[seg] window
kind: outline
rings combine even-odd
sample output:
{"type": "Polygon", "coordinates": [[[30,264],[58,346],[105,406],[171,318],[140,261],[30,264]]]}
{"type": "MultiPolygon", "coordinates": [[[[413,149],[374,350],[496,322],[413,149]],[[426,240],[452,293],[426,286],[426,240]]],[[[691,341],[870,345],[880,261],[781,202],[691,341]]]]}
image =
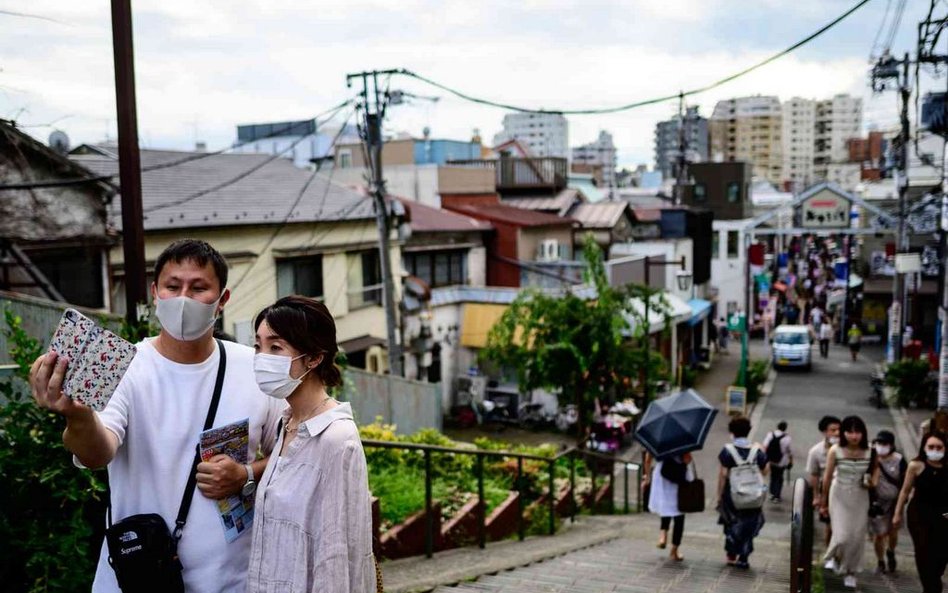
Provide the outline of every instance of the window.
{"type": "Polygon", "coordinates": [[[712,239],[711,254],[711,258],[714,259],[720,258],[720,231],[712,231],[711,237],[712,239]]]}
{"type": "Polygon", "coordinates": [[[739,253],[739,231],[727,231],[727,255],[729,259],[737,258],[739,253]]]}
{"type": "Polygon", "coordinates": [[[339,168],[352,168],[352,158],[351,149],[339,150],[339,168]]]}
{"type": "Polygon", "coordinates": [[[347,289],[349,309],[355,309],[373,305],[380,305],[382,301],[382,284],[379,254],[377,250],[371,250],[347,254],[347,289]]]}
{"type": "Polygon", "coordinates": [[[323,295],[322,256],[316,256],[277,261],[277,286],[278,298],[295,294],[321,299],[323,295]]]}
{"type": "Polygon", "coordinates": [[[466,263],[467,250],[453,250],[449,251],[414,253],[404,254],[403,259],[405,268],[408,273],[419,278],[427,283],[431,288],[467,284],[466,263]]]}
{"type": "Polygon", "coordinates": [[[740,200],[740,186],[738,182],[730,182],[727,186],[726,191],[726,195],[728,203],[738,203],[740,200]]]}
{"type": "Polygon", "coordinates": [[[695,183],[693,193],[695,203],[696,202],[702,202],[706,201],[707,197],[706,188],[705,184],[701,183],[695,183]]]}

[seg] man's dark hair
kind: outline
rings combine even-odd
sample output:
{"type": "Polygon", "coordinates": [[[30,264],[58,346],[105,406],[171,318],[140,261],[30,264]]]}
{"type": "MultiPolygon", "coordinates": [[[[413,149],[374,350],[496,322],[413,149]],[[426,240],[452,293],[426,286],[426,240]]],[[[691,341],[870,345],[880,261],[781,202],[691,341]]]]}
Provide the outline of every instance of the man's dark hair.
{"type": "Polygon", "coordinates": [[[219,281],[221,292],[226,288],[228,277],[228,265],[222,255],[208,243],[202,240],[192,239],[184,239],[175,241],[165,248],[156,261],[154,271],[154,276],[156,284],[164,266],[169,262],[180,263],[186,261],[192,261],[202,267],[211,264],[219,281]]]}
{"type": "Polygon", "coordinates": [[[818,427],[820,432],[825,432],[831,424],[840,424],[841,420],[837,417],[830,415],[825,415],[819,422],[818,427]]]}
{"type": "Polygon", "coordinates": [[[780,421],[777,425],[777,429],[781,431],[786,431],[788,425],[786,421],[780,421]]]}
{"type": "Polygon", "coordinates": [[[728,428],[729,432],[738,438],[744,438],[749,435],[751,428],[751,424],[749,419],[743,416],[739,416],[729,421],[728,428]]]}

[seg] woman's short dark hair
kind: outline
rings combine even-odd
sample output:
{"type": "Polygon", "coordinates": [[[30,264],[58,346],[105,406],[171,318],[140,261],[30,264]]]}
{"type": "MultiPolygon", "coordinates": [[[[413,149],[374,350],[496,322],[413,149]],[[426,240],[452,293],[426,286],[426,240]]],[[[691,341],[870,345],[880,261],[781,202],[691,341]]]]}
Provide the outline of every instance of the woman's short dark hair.
{"type": "Polygon", "coordinates": [[[845,447],[849,445],[845,435],[846,431],[857,431],[861,433],[861,438],[858,444],[859,448],[864,449],[869,449],[868,434],[868,430],[864,421],[858,416],[846,416],[840,423],[840,446],[845,447]]]}
{"type": "Polygon", "coordinates": [[[914,460],[923,462],[927,461],[926,448],[927,441],[931,438],[935,438],[941,441],[944,447],[948,448],[948,437],[946,437],[945,433],[935,430],[926,433],[921,440],[918,454],[914,460]]]}
{"type": "Polygon", "coordinates": [[[271,330],[300,353],[312,356],[323,354],[323,359],[314,370],[315,374],[326,387],[335,387],[342,384],[341,368],[335,363],[338,351],[335,322],[327,307],[322,303],[308,297],[294,295],[281,298],[258,314],[254,326],[256,332],[262,322],[266,321],[271,330]]]}
{"type": "Polygon", "coordinates": [[[729,421],[728,428],[729,432],[738,438],[745,438],[750,434],[751,426],[750,420],[743,416],[739,416],[729,421]]]}
{"type": "Polygon", "coordinates": [[[825,415],[819,422],[818,427],[820,432],[824,432],[828,429],[830,425],[835,424],[840,424],[841,420],[837,417],[830,415],[825,415]]]}

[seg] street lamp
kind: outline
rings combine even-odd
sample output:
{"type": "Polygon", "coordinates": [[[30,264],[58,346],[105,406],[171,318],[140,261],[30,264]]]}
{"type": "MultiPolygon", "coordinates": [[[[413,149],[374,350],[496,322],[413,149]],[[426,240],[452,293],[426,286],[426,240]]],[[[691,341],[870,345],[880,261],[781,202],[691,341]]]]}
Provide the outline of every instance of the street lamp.
{"type": "Polygon", "coordinates": [[[648,255],[644,259],[644,272],[646,289],[645,312],[644,320],[645,328],[645,353],[644,378],[644,392],[646,405],[651,399],[650,376],[650,320],[649,322],[651,296],[650,273],[651,266],[680,266],[681,270],[676,273],[679,290],[686,291],[690,289],[693,277],[691,273],[686,270],[686,261],[684,255],[678,260],[652,260],[648,255]]]}

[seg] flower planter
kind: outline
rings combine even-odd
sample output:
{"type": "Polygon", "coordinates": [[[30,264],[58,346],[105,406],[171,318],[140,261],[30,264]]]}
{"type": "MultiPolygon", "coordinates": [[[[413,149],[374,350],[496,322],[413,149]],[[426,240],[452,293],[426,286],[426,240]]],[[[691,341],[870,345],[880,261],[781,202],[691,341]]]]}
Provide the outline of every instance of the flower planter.
{"type": "Polygon", "coordinates": [[[475,496],[461,507],[455,515],[443,525],[441,533],[442,549],[448,549],[476,544],[478,536],[478,524],[484,508],[475,496]]]}
{"type": "Polygon", "coordinates": [[[518,515],[519,507],[518,503],[520,496],[519,492],[512,491],[506,499],[491,512],[486,521],[487,541],[497,541],[505,538],[517,530],[518,522],[518,515]]]}
{"type": "MultiPolygon", "coordinates": [[[[426,512],[422,510],[408,517],[405,521],[383,533],[380,539],[382,554],[384,558],[393,559],[425,554],[426,512]]],[[[434,502],[432,506],[433,524],[433,550],[441,549],[441,510],[439,502],[434,502]]]]}

